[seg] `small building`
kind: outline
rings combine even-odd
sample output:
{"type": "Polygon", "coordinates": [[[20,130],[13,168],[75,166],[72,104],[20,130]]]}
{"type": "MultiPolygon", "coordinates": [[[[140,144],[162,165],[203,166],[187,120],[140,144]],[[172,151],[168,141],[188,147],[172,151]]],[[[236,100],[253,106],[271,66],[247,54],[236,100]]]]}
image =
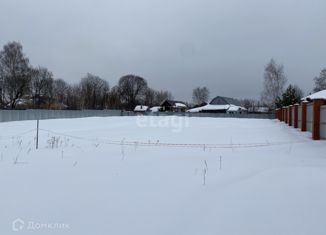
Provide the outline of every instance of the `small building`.
{"type": "Polygon", "coordinates": [[[204,106],[188,110],[188,112],[194,112],[213,113],[227,113],[231,114],[238,113],[243,113],[247,112],[247,109],[241,106],[240,102],[235,99],[226,97],[218,96],[217,96],[208,104],[204,106]]]}
{"type": "Polygon", "coordinates": [[[148,111],[149,107],[144,105],[138,105],[134,108],[134,112],[138,112],[139,113],[148,111]]]}
{"type": "Polygon", "coordinates": [[[164,100],[160,105],[162,109],[161,109],[162,111],[177,112],[184,112],[186,111],[188,107],[187,106],[184,102],[180,101],[170,100],[164,100]]]}

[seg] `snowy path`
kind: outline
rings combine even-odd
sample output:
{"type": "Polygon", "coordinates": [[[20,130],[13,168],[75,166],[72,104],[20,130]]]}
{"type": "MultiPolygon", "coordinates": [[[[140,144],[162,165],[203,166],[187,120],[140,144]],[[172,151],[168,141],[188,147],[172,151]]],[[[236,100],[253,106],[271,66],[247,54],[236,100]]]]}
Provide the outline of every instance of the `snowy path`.
{"type": "Polygon", "coordinates": [[[301,133],[273,120],[234,119],[158,117],[111,117],[62,120],[48,120],[40,122],[40,150],[35,150],[35,130],[36,125],[34,121],[0,123],[0,178],[1,182],[0,217],[0,234],[98,234],[143,234],[209,235],[214,234],[326,234],[326,186],[326,141],[311,141],[308,134],[301,133]],[[12,232],[12,222],[18,218],[23,220],[14,225],[21,225],[22,231],[12,232]],[[61,227],[50,226],[55,224],[65,225],[61,227]],[[37,228],[37,224],[44,224],[41,228],[37,228]],[[29,227],[33,222],[34,230],[29,227]]]}

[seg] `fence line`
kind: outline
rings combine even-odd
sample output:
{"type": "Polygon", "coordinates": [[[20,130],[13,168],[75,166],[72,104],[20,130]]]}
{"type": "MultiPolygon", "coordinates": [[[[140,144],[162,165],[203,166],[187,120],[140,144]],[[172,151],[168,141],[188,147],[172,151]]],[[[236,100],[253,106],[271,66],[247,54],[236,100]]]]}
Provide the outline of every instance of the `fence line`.
{"type": "MultiPolygon", "coordinates": [[[[60,119],[73,118],[96,117],[122,116],[132,116],[139,115],[139,113],[122,111],[120,110],[34,110],[0,110],[0,122],[19,121],[25,120],[60,119]]],[[[214,113],[198,113],[176,112],[157,112],[153,113],[151,112],[147,112],[142,115],[155,116],[169,116],[173,115],[175,116],[198,117],[226,118],[245,118],[268,119],[274,119],[274,114],[256,114],[250,113],[236,114],[214,113]]]]}
{"type": "Polygon", "coordinates": [[[302,131],[307,131],[312,133],[312,139],[317,140],[322,139],[326,139],[326,100],[321,99],[317,99],[310,102],[304,100],[301,104],[297,104],[280,108],[275,111],[276,118],[283,122],[287,123],[291,127],[298,128],[302,131]]]}
{"type": "Polygon", "coordinates": [[[249,148],[253,148],[266,147],[297,144],[308,142],[303,140],[301,141],[268,142],[254,143],[243,143],[235,144],[237,143],[229,144],[216,144],[194,143],[178,143],[156,142],[130,141],[124,139],[122,140],[110,140],[98,138],[88,138],[67,134],[53,131],[44,129],[40,129],[40,131],[53,134],[58,136],[62,136],[84,141],[95,143],[113,145],[126,146],[149,147],[156,147],[179,148],[190,148],[213,149],[218,149],[249,148]]]}

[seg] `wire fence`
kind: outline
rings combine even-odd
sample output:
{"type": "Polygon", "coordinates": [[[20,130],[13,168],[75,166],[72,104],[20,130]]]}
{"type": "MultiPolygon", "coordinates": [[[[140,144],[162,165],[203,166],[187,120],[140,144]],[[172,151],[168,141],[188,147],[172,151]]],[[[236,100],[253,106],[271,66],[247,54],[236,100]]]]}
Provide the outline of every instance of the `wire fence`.
{"type": "Polygon", "coordinates": [[[140,141],[121,139],[123,140],[113,140],[97,138],[89,138],[63,133],[58,132],[44,129],[40,129],[40,131],[53,134],[57,136],[66,137],[78,140],[90,142],[98,144],[103,144],[125,146],[150,147],[157,147],[180,148],[189,148],[212,149],[226,149],[249,148],[269,147],[273,146],[288,145],[298,144],[308,142],[308,140],[292,141],[279,141],[271,142],[265,141],[267,142],[253,143],[237,143],[223,144],[193,143],[172,143],[156,141],[140,141]]]}

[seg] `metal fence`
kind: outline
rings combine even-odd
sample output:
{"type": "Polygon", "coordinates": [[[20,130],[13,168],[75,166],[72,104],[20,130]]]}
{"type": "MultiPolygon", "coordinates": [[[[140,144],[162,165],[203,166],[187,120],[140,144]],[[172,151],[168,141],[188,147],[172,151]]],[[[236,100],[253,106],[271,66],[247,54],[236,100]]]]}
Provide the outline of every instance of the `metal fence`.
{"type": "Polygon", "coordinates": [[[50,119],[60,119],[73,118],[96,117],[123,116],[147,115],[152,116],[176,116],[199,117],[226,118],[245,118],[268,119],[274,119],[274,114],[234,114],[212,113],[195,113],[173,112],[152,112],[140,113],[130,112],[118,110],[36,110],[30,109],[32,110],[0,110],[0,122],[19,121],[25,120],[50,119]]]}
{"type": "Polygon", "coordinates": [[[313,120],[313,104],[311,103],[307,105],[307,115],[306,122],[307,120],[306,128],[307,126],[307,131],[312,132],[313,120]]]}

